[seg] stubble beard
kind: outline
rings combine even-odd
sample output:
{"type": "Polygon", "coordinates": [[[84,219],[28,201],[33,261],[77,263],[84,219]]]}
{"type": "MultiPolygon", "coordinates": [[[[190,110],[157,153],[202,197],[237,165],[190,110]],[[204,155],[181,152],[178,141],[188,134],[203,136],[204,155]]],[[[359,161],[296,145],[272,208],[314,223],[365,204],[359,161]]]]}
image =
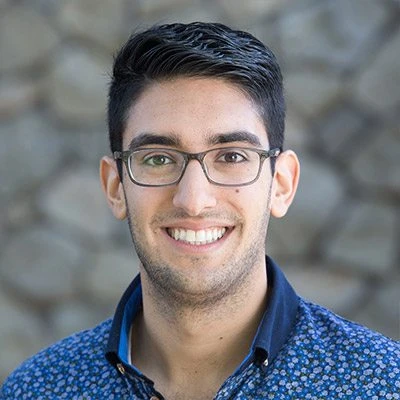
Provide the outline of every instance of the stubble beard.
{"type": "MultiPolygon", "coordinates": [[[[193,290],[193,281],[188,275],[162,260],[162,255],[157,253],[157,249],[150,249],[143,241],[138,224],[134,224],[136,220],[134,212],[128,211],[128,224],[135,249],[142,266],[142,280],[144,273],[149,283],[148,288],[150,294],[164,314],[175,314],[185,310],[209,312],[214,312],[219,304],[225,311],[227,305],[233,307],[246,300],[246,294],[252,290],[256,268],[259,268],[265,257],[265,241],[270,213],[268,208],[260,219],[258,226],[253,230],[254,236],[249,242],[247,248],[241,250],[241,254],[233,254],[221,265],[213,269],[212,276],[205,282],[200,290],[193,290]]],[[[201,257],[192,256],[188,261],[188,268],[195,268],[202,261],[201,257]]]]}

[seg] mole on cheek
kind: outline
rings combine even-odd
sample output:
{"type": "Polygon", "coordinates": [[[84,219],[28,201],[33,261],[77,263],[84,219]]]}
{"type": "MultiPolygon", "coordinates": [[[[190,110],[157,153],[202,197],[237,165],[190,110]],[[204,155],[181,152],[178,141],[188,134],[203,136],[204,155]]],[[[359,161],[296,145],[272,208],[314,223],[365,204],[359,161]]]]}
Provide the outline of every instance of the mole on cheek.
{"type": "Polygon", "coordinates": [[[236,193],[240,193],[240,190],[238,189],[235,190],[236,193]]]}

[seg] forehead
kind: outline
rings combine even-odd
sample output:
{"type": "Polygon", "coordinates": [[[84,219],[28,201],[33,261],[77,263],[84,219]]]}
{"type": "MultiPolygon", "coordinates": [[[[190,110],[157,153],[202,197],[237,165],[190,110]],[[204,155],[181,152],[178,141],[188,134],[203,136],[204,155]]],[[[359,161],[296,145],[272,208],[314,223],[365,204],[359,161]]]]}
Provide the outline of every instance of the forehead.
{"type": "Polygon", "coordinates": [[[261,146],[265,148],[268,144],[267,135],[264,124],[257,107],[250,98],[234,85],[222,79],[210,78],[179,78],[172,80],[152,83],[144,91],[139,98],[131,108],[128,117],[123,139],[125,148],[135,137],[145,134],[172,136],[180,141],[182,147],[195,148],[204,148],[215,136],[227,133],[238,132],[247,132],[258,137],[261,146]]]}

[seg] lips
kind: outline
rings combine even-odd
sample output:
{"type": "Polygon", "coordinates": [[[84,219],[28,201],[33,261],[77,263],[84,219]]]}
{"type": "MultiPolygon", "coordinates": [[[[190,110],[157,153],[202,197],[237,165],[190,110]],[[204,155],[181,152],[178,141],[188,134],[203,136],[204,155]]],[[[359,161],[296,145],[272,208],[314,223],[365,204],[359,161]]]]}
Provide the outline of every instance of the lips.
{"type": "Polygon", "coordinates": [[[194,230],[181,228],[168,228],[167,232],[169,236],[178,241],[182,241],[194,245],[203,245],[215,242],[222,238],[227,231],[227,227],[217,227],[211,228],[198,230],[194,230]]]}

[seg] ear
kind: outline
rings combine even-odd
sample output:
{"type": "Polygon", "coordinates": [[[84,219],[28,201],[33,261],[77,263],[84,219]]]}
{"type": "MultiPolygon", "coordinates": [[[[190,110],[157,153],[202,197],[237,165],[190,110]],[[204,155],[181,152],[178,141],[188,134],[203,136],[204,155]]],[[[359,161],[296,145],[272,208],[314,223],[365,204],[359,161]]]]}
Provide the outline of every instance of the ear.
{"type": "Polygon", "coordinates": [[[108,204],[114,215],[117,219],[122,220],[126,217],[127,213],[124,192],[122,183],[120,180],[116,163],[111,157],[105,156],[100,160],[100,179],[103,191],[106,197],[108,204]]]}
{"type": "Polygon", "coordinates": [[[271,196],[271,213],[274,217],[279,218],[283,217],[287,212],[293,200],[297,190],[300,173],[300,165],[296,154],[293,151],[289,150],[280,154],[275,163],[275,171],[273,181],[271,196]]]}

